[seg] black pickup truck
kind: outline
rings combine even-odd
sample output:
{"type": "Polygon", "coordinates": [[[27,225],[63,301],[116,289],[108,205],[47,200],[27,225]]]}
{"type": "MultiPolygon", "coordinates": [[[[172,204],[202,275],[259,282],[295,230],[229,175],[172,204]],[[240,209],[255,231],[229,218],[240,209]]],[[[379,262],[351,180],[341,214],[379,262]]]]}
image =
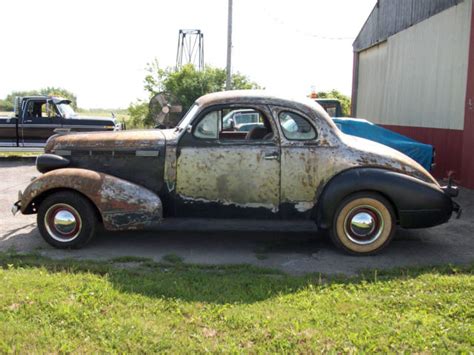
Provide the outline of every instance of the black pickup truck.
{"type": "Polygon", "coordinates": [[[122,130],[121,124],[117,122],[114,117],[106,118],[107,117],[97,118],[81,117],[76,114],[71,106],[71,101],[63,98],[50,96],[30,96],[26,97],[18,97],[15,101],[15,113],[10,117],[0,117],[0,147],[43,147],[49,137],[60,131],[68,132],[95,131],[107,131],[122,130]]]}

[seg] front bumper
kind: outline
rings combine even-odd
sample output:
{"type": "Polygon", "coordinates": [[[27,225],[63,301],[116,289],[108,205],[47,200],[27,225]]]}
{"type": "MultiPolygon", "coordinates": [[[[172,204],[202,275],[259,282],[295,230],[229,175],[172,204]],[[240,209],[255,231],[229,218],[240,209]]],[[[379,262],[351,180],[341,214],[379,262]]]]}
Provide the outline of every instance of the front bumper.
{"type": "Polygon", "coordinates": [[[14,203],[11,209],[12,214],[15,216],[17,212],[21,209],[21,203],[22,202],[18,201],[14,203]]]}
{"type": "Polygon", "coordinates": [[[21,200],[23,196],[21,191],[19,191],[18,194],[18,199],[13,205],[11,209],[12,214],[15,216],[18,211],[21,210],[21,200]]]}

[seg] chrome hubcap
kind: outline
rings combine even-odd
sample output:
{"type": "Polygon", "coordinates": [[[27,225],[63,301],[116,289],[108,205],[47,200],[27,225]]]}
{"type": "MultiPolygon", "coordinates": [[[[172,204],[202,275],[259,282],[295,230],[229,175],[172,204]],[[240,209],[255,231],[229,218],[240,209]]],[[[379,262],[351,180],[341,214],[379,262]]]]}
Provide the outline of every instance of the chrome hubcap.
{"type": "Polygon", "coordinates": [[[61,242],[69,242],[75,239],[80,233],[82,225],[82,222],[78,212],[71,206],[64,204],[57,204],[50,207],[45,214],[45,226],[50,236],[54,239],[61,242]]]}
{"type": "Polygon", "coordinates": [[[376,221],[369,213],[365,212],[359,212],[353,216],[350,222],[350,228],[353,234],[361,237],[365,237],[371,234],[374,230],[376,221]]]}
{"type": "Polygon", "coordinates": [[[344,230],[347,238],[356,244],[361,245],[365,245],[373,243],[379,238],[383,231],[384,227],[384,221],[381,212],[372,206],[358,206],[351,210],[346,216],[344,224],[344,230]]]}
{"type": "Polygon", "coordinates": [[[60,210],[54,215],[54,219],[53,221],[55,229],[62,234],[68,234],[72,232],[76,229],[77,223],[75,216],[70,212],[67,210],[60,210]]]}

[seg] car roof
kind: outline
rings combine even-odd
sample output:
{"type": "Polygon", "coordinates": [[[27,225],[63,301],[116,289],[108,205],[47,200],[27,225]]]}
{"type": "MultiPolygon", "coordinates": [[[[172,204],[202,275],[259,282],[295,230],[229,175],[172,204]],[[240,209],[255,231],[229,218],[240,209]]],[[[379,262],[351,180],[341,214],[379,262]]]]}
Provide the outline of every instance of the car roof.
{"type": "Polygon", "coordinates": [[[199,106],[206,106],[230,103],[240,103],[272,104],[293,107],[297,108],[302,106],[307,109],[318,111],[323,110],[319,104],[308,98],[304,97],[297,97],[295,98],[273,93],[265,90],[234,90],[230,91],[226,91],[213,93],[205,95],[197,99],[196,102],[199,106]]]}

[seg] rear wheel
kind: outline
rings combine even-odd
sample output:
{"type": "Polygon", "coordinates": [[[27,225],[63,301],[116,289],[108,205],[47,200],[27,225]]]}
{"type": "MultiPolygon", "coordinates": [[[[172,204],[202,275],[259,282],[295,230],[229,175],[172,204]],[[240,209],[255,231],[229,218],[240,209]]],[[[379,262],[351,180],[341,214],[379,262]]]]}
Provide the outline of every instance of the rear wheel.
{"type": "Polygon", "coordinates": [[[97,223],[97,215],[94,207],[86,198],[79,194],[71,191],[61,191],[53,194],[47,197],[40,205],[37,216],[38,227],[44,240],[51,245],[58,248],[80,248],[89,242],[94,235],[97,223]]]}
{"type": "Polygon", "coordinates": [[[333,224],[331,232],[331,238],[334,244],[340,248],[352,254],[363,255],[373,254],[381,250],[388,245],[394,234],[396,221],[393,208],[389,201],[375,193],[365,192],[351,195],[342,201],[334,216],[333,224]]]}

